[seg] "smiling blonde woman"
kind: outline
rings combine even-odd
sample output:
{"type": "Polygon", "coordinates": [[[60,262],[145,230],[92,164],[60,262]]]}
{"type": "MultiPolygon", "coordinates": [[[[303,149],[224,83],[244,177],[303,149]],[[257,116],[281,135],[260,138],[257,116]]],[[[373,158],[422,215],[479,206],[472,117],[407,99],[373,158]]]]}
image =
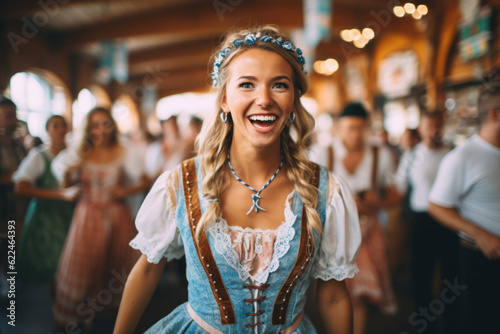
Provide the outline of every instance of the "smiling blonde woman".
{"type": "Polygon", "coordinates": [[[186,256],[189,300],[149,329],[147,333],[311,333],[317,332],[304,311],[307,287],[312,279],[318,279],[318,305],[329,333],[352,333],[352,305],[343,280],[357,273],[356,259],[361,239],[356,206],[352,194],[342,179],[310,161],[305,154],[306,144],[314,127],[314,118],[301,106],[300,97],[308,88],[307,70],[301,50],[295,47],[288,38],[272,26],[229,32],[214,56],[213,82],[218,94],[215,111],[205,121],[197,143],[198,157],[182,162],[174,171],[167,171],[158,178],[139,211],[136,223],[139,233],[130,245],[143,253],[128,279],[115,327],[115,333],[132,333],[155,289],[167,260],[186,256]]]}

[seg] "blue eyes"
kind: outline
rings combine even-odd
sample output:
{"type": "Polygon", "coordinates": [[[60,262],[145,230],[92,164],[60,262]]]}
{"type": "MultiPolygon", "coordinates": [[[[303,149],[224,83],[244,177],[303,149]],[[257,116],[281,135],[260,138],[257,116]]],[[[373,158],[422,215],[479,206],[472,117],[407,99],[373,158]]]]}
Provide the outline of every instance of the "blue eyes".
{"type": "Polygon", "coordinates": [[[281,82],[279,82],[275,84],[274,87],[280,89],[287,89],[289,87],[287,83],[281,82]]]}
{"type": "Polygon", "coordinates": [[[247,82],[242,82],[244,83],[240,83],[239,86],[239,87],[244,88],[251,88],[254,86],[251,83],[247,82]]]}
{"type": "MultiPolygon", "coordinates": [[[[283,82],[278,82],[273,85],[273,88],[280,89],[285,89],[289,88],[289,85],[287,83],[283,82]]],[[[239,87],[247,89],[253,88],[255,86],[250,82],[243,82],[239,84],[239,87]]]]}

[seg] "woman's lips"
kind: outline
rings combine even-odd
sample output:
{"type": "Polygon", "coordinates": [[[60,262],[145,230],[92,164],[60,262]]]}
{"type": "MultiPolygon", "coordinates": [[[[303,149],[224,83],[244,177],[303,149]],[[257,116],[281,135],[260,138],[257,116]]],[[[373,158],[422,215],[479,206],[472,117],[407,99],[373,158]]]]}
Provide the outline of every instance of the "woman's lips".
{"type": "Polygon", "coordinates": [[[278,116],[273,114],[259,114],[255,115],[252,115],[248,117],[248,119],[256,131],[262,133],[266,133],[271,131],[274,127],[278,118],[278,116]]]}

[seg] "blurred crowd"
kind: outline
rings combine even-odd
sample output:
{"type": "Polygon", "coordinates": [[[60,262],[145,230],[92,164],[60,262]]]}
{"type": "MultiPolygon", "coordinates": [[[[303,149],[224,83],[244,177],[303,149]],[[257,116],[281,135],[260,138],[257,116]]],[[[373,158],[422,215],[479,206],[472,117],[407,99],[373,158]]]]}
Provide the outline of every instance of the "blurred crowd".
{"type": "MultiPolygon", "coordinates": [[[[494,277],[499,277],[500,213],[496,207],[500,201],[499,148],[500,94],[497,87],[480,106],[481,133],[470,138],[464,145],[474,145],[475,164],[486,167],[472,170],[456,155],[465,154],[444,142],[442,136],[444,117],[441,111],[422,111],[418,128],[405,130],[397,145],[389,141],[387,131],[370,132],[370,114],[361,103],[351,103],[338,115],[332,117],[333,126],[328,131],[316,134],[309,153],[311,160],[319,163],[346,180],[355,196],[364,240],[357,261],[361,272],[347,282],[354,307],[355,333],[366,333],[368,307],[373,304],[380,313],[395,314],[399,311],[391,275],[407,268],[410,274],[415,315],[411,324],[420,333],[459,333],[462,326],[470,326],[481,318],[487,334],[498,305],[484,299],[484,293],[500,297],[494,277]],[[472,235],[446,217],[456,213],[475,223],[482,232],[472,235]]],[[[160,121],[162,134],[157,138],[146,133],[123,138],[109,110],[97,107],[88,113],[80,134],[68,135],[68,122],[61,116],[51,116],[45,124],[50,139],[45,144],[20,130],[15,104],[4,96],[0,100],[0,203],[1,233],[7,235],[5,221],[16,221],[18,278],[21,282],[50,284],[54,304],[54,323],[60,329],[77,328],[82,321],[88,331],[92,330],[92,309],[118,307],[122,289],[112,284],[125,278],[140,254],[127,244],[135,235],[134,218],[149,188],[162,172],[172,169],[183,160],[195,156],[195,141],[204,120],[193,116],[186,128],[180,128],[177,115],[160,121]]],[[[183,278],[183,265],[172,264],[166,269],[174,281],[183,278]]],[[[1,277],[7,270],[7,251],[1,250],[1,277]]],[[[8,288],[2,284],[0,294],[5,297],[8,288]]]]}

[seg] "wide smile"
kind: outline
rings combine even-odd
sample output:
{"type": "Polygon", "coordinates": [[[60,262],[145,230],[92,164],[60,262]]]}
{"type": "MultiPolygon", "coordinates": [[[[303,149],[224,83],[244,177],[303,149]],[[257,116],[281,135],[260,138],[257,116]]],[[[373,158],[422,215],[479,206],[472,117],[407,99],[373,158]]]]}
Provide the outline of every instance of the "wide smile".
{"type": "Polygon", "coordinates": [[[252,125],[258,132],[265,133],[271,131],[274,127],[275,124],[279,117],[277,115],[271,114],[259,114],[257,115],[252,115],[248,117],[248,119],[252,125]]]}

